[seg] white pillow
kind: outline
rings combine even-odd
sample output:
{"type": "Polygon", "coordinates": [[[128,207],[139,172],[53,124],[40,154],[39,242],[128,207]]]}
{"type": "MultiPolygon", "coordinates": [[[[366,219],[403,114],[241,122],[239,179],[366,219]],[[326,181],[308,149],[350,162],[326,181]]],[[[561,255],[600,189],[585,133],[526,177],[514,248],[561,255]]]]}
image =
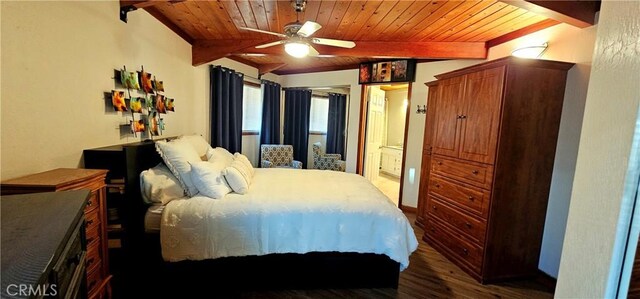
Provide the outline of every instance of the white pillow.
{"type": "Polygon", "coordinates": [[[238,161],[235,161],[231,163],[232,164],[224,169],[223,174],[229,185],[233,190],[235,192],[241,194],[246,194],[249,188],[251,182],[250,179],[251,177],[248,169],[244,166],[242,162],[238,161]]]}
{"type": "Polygon", "coordinates": [[[206,158],[208,150],[212,148],[211,147],[210,145],[202,136],[198,135],[186,135],[179,138],[184,139],[190,143],[194,148],[198,154],[201,158],[205,157],[206,158]]]}
{"type": "Polygon", "coordinates": [[[207,160],[211,161],[212,162],[222,161],[225,165],[225,166],[229,166],[234,160],[234,155],[224,148],[220,147],[216,147],[215,149],[212,148],[207,151],[207,160]]]}
{"type": "Polygon", "coordinates": [[[246,156],[240,153],[235,153],[234,156],[235,159],[233,160],[238,160],[241,162],[249,169],[252,176],[255,174],[255,170],[253,166],[249,160],[246,156]]]}
{"type": "Polygon", "coordinates": [[[191,175],[192,181],[197,188],[200,194],[211,198],[218,199],[222,198],[229,193],[232,191],[221,172],[225,169],[225,165],[221,162],[212,163],[205,161],[201,161],[190,164],[192,168],[191,175]]]}
{"type": "Polygon", "coordinates": [[[187,196],[191,197],[197,194],[198,190],[193,183],[190,176],[191,168],[190,163],[202,161],[200,157],[196,151],[189,142],[184,139],[180,138],[169,141],[156,141],[156,149],[164,161],[167,166],[180,182],[187,196]]]}
{"type": "Polygon", "coordinates": [[[161,163],[156,166],[142,172],[140,176],[141,190],[142,196],[145,202],[150,203],[160,203],[165,205],[173,199],[182,198],[184,195],[184,190],[179,181],[163,163],[161,163]]]}

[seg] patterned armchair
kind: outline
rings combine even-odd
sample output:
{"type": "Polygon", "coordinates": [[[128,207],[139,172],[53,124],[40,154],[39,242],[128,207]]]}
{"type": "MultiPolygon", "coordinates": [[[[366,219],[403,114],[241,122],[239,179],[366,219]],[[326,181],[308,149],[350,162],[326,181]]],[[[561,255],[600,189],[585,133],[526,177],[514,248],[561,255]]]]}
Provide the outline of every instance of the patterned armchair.
{"type": "Polygon", "coordinates": [[[344,172],[346,167],[345,161],[341,160],[341,154],[327,154],[322,151],[320,142],[313,143],[313,154],[314,168],[317,169],[331,170],[340,171],[344,172]]]}
{"type": "Polygon", "coordinates": [[[261,168],[293,168],[302,169],[302,163],[299,161],[293,160],[293,147],[290,145],[283,145],[268,144],[264,145],[261,145],[261,168]]]}

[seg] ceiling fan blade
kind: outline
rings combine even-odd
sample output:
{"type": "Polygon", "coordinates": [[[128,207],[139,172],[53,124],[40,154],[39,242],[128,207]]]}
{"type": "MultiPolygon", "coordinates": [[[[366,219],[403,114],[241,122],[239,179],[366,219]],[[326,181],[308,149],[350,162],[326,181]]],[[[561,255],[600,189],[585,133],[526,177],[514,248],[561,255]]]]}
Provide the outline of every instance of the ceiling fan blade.
{"type": "Polygon", "coordinates": [[[315,56],[319,56],[320,54],[317,50],[310,45],[309,46],[309,51],[308,56],[315,57],[315,56]]]}
{"type": "Polygon", "coordinates": [[[287,38],[287,35],[280,33],[273,32],[257,29],[245,27],[238,27],[238,29],[240,29],[250,31],[267,34],[278,36],[280,37],[287,38]]]}
{"type": "Polygon", "coordinates": [[[318,30],[322,28],[323,27],[319,24],[315,22],[311,21],[306,21],[303,25],[298,31],[297,34],[303,37],[308,37],[310,36],[318,30]]]}
{"type": "Polygon", "coordinates": [[[269,47],[274,46],[281,44],[287,43],[286,42],[285,40],[281,40],[279,41],[273,42],[256,46],[255,48],[256,48],[260,49],[269,47]]]}
{"type": "Polygon", "coordinates": [[[346,48],[352,48],[356,46],[355,42],[351,41],[337,40],[333,39],[319,38],[312,38],[311,41],[315,44],[325,45],[346,48]]]}

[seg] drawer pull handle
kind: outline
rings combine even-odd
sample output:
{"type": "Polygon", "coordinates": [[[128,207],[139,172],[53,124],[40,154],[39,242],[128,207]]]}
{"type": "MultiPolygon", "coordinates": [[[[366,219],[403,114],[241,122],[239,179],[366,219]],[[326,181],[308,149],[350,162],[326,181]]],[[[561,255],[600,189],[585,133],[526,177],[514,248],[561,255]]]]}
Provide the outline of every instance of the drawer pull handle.
{"type": "Polygon", "coordinates": [[[433,228],[430,228],[431,233],[432,232],[435,232],[435,228],[431,227],[433,228]]]}
{"type": "Polygon", "coordinates": [[[440,188],[442,186],[440,184],[436,183],[435,186],[436,188],[440,188]]]}
{"type": "Polygon", "coordinates": [[[466,222],[465,225],[467,228],[471,228],[473,226],[468,222],[466,222]]]}
{"type": "Polygon", "coordinates": [[[87,226],[89,226],[93,224],[93,220],[88,220],[87,222],[87,226]]]}
{"type": "Polygon", "coordinates": [[[435,206],[432,207],[434,208],[432,209],[437,210],[437,207],[435,206]]]}
{"type": "Polygon", "coordinates": [[[440,161],[435,162],[438,164],[436,165],[442,165],[442,162],[440,161]]]}
{"type": "Polygon", "coordinates": [[[472,196],[468,196],[468,198],[470,201],[474,201],[475,198],[472,196]]]}
{"type": "Polygon", "coordinates": [[[89,200],[87,204],[88,208],[89,207],[93,205],[93,200],[89,200]]]}
{"type": "Polygon", "coordinates": [[[468,250],[465,248],[463,248],[463,253],[466,255],[468,255],[468,250]]]}
{"type": "Polygon", "coordinates": [[[89,259],[88,259],[86,263],[87,268],[93,263],[95,259],[93,257],[89,259]]]}
{"type": "Polygon", "coordinates": [[[479,171],[478,170],[474,170],[473,169],[472,174],[477,175],[479,174],[479,171]]]}

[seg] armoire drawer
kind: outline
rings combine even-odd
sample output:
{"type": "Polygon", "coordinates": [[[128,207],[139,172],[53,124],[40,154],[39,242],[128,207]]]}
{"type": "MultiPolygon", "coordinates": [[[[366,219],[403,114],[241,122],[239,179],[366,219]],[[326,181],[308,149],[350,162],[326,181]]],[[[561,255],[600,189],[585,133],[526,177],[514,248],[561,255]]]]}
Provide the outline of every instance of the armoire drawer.
{"type": "Polygon", "coordinates": [[[427,219],[426,232],[427,239],[435,242],[441,245],[442,249],[446,250],[451,257],[465,264],[475,272],[480,273],[482,268],[483,248],[473,244],[463,241],[453,233],[439,225],[435,224],[431,219],[427,219]]]}
{"type": "Polygon", "coordinates": [[[429,181],[429,192],[431,195],[435,195],[470,212],[480,216],[486,218],[488,214],[488,209],[490,197],[490,192],[479,188],[464,185],[461,183],[452,181],[436,175],[431,175],[429,181]]]}
{"type": "Polygon", "coordinates": [[[97,193],[98,192],[100,191],[96,190],[95,190],[90,193],[90,196],[85,207],[85,214],[88,214],[99,206],[99,201],[97,193]]]}
{"type": "Polygon", "coordinates": [[[480,244],[484,244],[486,229],[486,221],[465,214],[456,210],[456,208],[440,201],[433,197],[429,197],[427,206],[429,217],[434,217],[439,218],[441,222],[458,230],[468,236],[470,240],[480,244]]]}
{"type": "Polygon", "coordinates": [[[493,177],[493,166],[477,163],[473,163],[449,159],[444,158],[438,155],[434,156],[431,164],[432,168],[432,173],[453,178],[472,185],[490,190],[493,177]]]}

